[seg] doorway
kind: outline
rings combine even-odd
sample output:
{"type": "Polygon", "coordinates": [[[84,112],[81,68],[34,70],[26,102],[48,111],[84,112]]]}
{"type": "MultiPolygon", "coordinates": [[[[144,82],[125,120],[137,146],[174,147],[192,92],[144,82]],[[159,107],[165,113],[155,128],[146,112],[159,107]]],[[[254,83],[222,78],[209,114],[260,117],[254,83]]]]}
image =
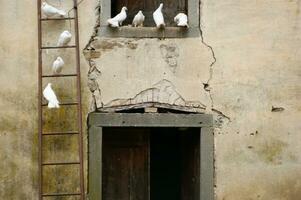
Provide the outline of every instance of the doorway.
{"type": "Polygon", "coordinates": [[[95,112],[89,114],[88,123],[88,129],[89,133],[88,142],[88,195],[90,200],[110,199],[129,200],[143,199],[141,200],[164,199],[168,196],[174,195],[176,199],[185,199],[214,200],[214,147],[213,122],[212,115],[204,114],[185,114],[163,113],[107,113],[95,112]],[[162,165],[167,167],[164,174],[162,165]]]}
{"type": "Polygon", "coordinates": [[[200,163],[200,132],[199,128],[125,128],[119,128],[114,127],[103,129],[103,144],[102,169],[103,173],[102,186],[102,200],[113,200],[117,199],[126,200],[164,200],[168,199],[177,200],[200,200],[200,163]]]}

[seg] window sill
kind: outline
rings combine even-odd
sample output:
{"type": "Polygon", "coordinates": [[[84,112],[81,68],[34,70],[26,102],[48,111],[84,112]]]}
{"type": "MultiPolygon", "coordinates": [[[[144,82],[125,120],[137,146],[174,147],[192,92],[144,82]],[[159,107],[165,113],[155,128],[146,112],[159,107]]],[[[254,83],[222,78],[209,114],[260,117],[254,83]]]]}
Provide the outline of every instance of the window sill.
{"type": "Polygon", "coordinates": [[[99,36],[102,37],[110,37],[139,38],[179,38],[194,37],[198,37],[200,36],[200,32],[198,27],[190,27],[189,29],[180,27],[167,27],[163,30],[159,30],[155,27],[137,27],[125,26],[117,28],[114,28],[106,26],[102,26],[100,27],[99,36]]]}

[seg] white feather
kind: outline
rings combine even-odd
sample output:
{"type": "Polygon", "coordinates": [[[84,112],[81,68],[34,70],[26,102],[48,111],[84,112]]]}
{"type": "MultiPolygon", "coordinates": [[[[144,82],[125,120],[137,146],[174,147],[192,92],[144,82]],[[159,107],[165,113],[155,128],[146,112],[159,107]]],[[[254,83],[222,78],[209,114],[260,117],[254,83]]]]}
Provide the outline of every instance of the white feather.
{"type": "Polygon", "coordinates": [[[164,17],[162,12],[163,4],[162,2],[158,8],[157,8],[153,14],[153,18],[157,28],[164,28],[165,26],[164,17]]]}
{"type": "Polygon", "coordinates": [[[58,41],[57,46],[65,46],[71,41],[72,35],[69,31],[66,30],[62,32],[59,37],[58,41]]]}
{"type": "Polygon", "coordinates": [[[141,9],[135,16],[133,20],[132,25],[135,27],[139,26],[143,26],[143,23],[145,19],[145,17],[142,12],[141,9]]]}
{"type": "Polygon", "coordinates": [[[62,10],[56,8],[50,5],[45,2],[43,2],[41,8],[43,12],[43,14],[47,17],[52,17],[57,16],[64,17],[66,16],[66,12],[62,10]]]}
{"type": "Polygon", "coordinates": [[[126,7],[122,7],[121,12],[114,17],[110,19],[107,20],[108,25],[114,27],[118,27],[122,25],[123,21],[127,18],[127,14],[126,13],[127,9],[126,7]]]}
{"type": "Polygon", "coordinates": [[[48,101],[48,108],[59,108],[59,102],[56,95],[55,94],[51,87],[51,83],[48,83],[48,84],[43,91],[43,95],[46,100],[48,101]]]}
{"type": "Polygon", "coordinates": [[[189,27],[188,23],[188,19],[187,15],[183,13],[181,13],[177,14],[174,18],[174,20],[177,24],[177,26],[183,27],[187,27],[187,28],[189,27]]]}
{"type": "Polygon", "coordinates": [[[52,70],[54,74],[58,74],[62,71],[64,64],[64,62],[62,58],[61,57],[57,57],[57,59],[53,62],[52,69],[52,70]]]}

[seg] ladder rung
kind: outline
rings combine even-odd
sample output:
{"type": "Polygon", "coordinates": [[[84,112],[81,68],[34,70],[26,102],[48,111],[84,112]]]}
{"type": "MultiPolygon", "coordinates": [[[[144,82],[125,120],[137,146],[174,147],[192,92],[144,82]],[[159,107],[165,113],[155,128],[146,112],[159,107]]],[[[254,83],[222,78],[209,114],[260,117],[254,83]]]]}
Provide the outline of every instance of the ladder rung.
{"type": "Polygon", "coordinates": [[[54,74],[52,75],[42,75],[43,78],[50,77],[66,77],[77,76],[77,74],[54,74]]]}
{"type": "Polygon", "coordinates": [[[50,193],[48,194],[42,194],[43,197],[56,196],[74,196],[81,195],[81,193],[50,193]]]}
{"type": "Polygon", "coordinates": [[[74,131],[71,131],[67,132],[48,132],[41,135],[43,136],[47,136],[56,135],[60,136],[61,135],[75,135],[79,133],[80,132],[74,131]]]}
{"type": "Polygon", "coordinates": [[[47,163],[42,163],[42,166],[51,165],[71,165],[80,164],[80,162],[49,162],[47,163]]]}
{"type": "Polygon", "coordinates": [[[70,48],[76,48],[76,45],[72,45],[68,46],[51,46],[41,47],[41,49],[55,49],[70,48]]]}
{"type": "MultiPolygon", "coordinates": [[[[63,106],[76,105],[78,105],[78,102],[70,102],[68,103],[61,103],[58,105],[63,106]]],[[[48,106],[47,102],[46,104],[42,104],[42,106],[48,106]]]]}
{"type": "Polygon", "coordinates": [[[73,20],[76,18],[72,17],[69,17],[65,18],[42,18],[41,21],[45,21],[58,20],[60,21],[65,20],[73,20]]]}

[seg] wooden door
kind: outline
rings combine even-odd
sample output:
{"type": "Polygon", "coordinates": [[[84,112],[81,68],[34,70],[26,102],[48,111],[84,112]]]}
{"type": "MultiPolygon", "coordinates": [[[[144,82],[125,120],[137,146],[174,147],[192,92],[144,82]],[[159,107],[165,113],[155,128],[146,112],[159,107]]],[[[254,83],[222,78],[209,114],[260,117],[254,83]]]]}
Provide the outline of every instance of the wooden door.
{"type": "Polygon", "coordinates": [[[181,149],[180,147],[181,161],[181,200],[200,200],[200,133],[199,129],[195,128],[191,128],[183,131],[179,131],[179,138],[181,149]]]}
{"type": "Polygon", "coordinates": [[[149,134],[148,129],[138,128],[105,128],[103,139],[103,165],[102,194],[103,200],[148,200],[149,198],[149,156],[148,152],[149,146],[149,134]]]}

